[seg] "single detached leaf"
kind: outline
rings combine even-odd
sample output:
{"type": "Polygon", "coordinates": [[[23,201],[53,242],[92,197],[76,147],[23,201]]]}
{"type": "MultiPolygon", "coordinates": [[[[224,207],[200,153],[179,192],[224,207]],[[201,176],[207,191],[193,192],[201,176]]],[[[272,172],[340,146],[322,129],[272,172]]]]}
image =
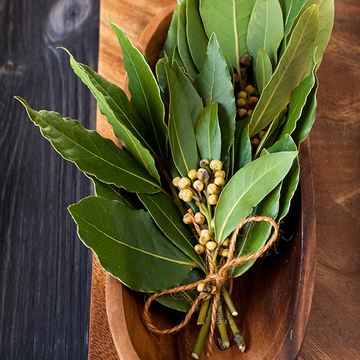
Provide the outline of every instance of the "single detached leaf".
{"type": "Polygon", "coordinates": [[[251,13],[256,0],[234,0],[230,1],[222,0],[200,0],[200,12],[206,33],[209,38],[214,32],[218,39],[222,52],[229,55],[232,64],[240,73],[240,60],[248,51],[246,43],[246,36],[251,13]]]}
{"type": "Polygon", "coordinates": [[[165,109],[160,94],[160,90],[150,67],[141,54],[131,43],[124,31],[109,20],[111,26],[117,36],[123,52],[124,66],[127,72],[129,79],[129,83],[128,87],[131,94],[131,100],[136,110],[144,121],[153,140],[158,155],[165,159],[167,156],[167,141],[168,131],[164,121],[165,109]]]}
{"type": "Polygon", "coordinates": [[[220,159],[221,153],[221,136],[219,123],[218,116],[218,103],[211,103],[210,105],[206,106],[199,116],[196,126],[196,140],[199,151],[200,158],[205,159],[213,160],[214,159],[220,159]]]}
{"type": "Polygon", "coordinates": [[[168,57],[171,57],[177,44],[178,22],[178,15],[179,7],[178,3],[175,7],[172,19],[164,46],[159,55],[160,59],[164,56],[164,52],[168,57]]]}
{"type": "Polygon", "coordinates": [[[169,119],[169,138],[170,146],[174,162],[178,170],[182,176],[187,176],[187,173],[192,169],[196,169],[198,157],[193,123],[191,117],[191,115],[187,101],[180,84],[172,70],[166,65],[165,67],[167,75],[170,96],[169,119]]]}
{"type": "Polygon", "coordinates": [[[236,106],[235,105],[234,91],[230,76],[228,71],[227,64],[221,51],[215,35],[214,33],[210,38],[207,51],[207,56],[203,67],[194,84],[200,95],[203,99],[204,104],[207,106],[213,102],[217,102],[219,107],[218,114],[221,133],[221,159],[224,165],[229,157],[229,153],[233,140],[235,129],[236,106]]]}
{"type": "Polygon", "coordinates": [[[289,102],[292,90],[298,86],[302,78],[310,51],[311,46],[316,39],[319,23],[319,17],[318,8],[315,4],[307,10],[300,18],[292,34],[290,42],[284,54],[281,58],[275,71],[272,77],[263,91],[252,115],[252,121],[250,125],[250,136],[256,134],[272,121],[276,116],[289,102]]]}
{"type": "Polygon", "coordinates": [[[88,197],[69,207],[69,211],[78,226],[78,234],[81,240],[96,253],[102,267],[127,286],[134,290],[149,292],[162,291],[180,284],[188,277],[191,269],[195,264],[180,250],[169,241],[156,226],[148,213],[141,210],[133,210],[117,201],[110,201],[102,198],[88,197]]]}
{"type": "Polygon", "coordinates": [[[298,152],[282,152],[263,156],[258,159],[253,161],[238,171],[229,181],[221,193],[218,203],[216,207],[214,219],[215,223],[215,237],[217,242],[221,244],[226,237],[238,226],[240,222],[248,216],[252,210],[268,193],[274,189],[285,176],[289,170],[298,152]]]}
{"type": "Polygon", "coordinates": [[[204,62],[205,62],[208,40],[202,22],[199,11],[199,0],[188,0],[186,10],[186,32],[189,49],[193,60],[198,70],[200,71],[204,62]]]}
{"type": "Polygon", "coordinates": [[[183,72],[180,68],[179,64],[175,60],[172,65],[172,70],[173,70],[180,85],[186,98],[189,108],[194,128],[195,128],[197,120],[200,114],[203,109],[203,104],[201,99],[199,95],[193,85],[188,78],[183,72]]]}
{"type": "MultiPolygon", "coordinates": [[[[264,246],[272,231],[272,227],[270,223],[264,221],[260,222],[247,223],[242,230],[240,235],[237,240],[236,247],[235,257],[240,257],[244,255],[255,253],[260,247],[264,246]]],[[[279,203],[281,187],[280,183],[276,188],[269,193],[254,209],[251,214],[251,216],[266,216],[275,219],[279,210],[279,203]]],[[[230,269],[229,273],[233,278],[241,275],[249,269],[255,262],[255,260],[250,260],[240,265],[230,269]]]]}
{"type": "Polygon", "coordinates": [[[160,177],[155,166],[155,161],[149,151],[150,150],[153,155],[157,155],[146,138],[146,127],[142,120],[137,115],[131,105],[124,91],[120,88],[105,79],[87,66],[77,62],[70,53],[66,50],[70,56],[70,62],[75,72],[80,78],[89,88],[97,100],[101,113],[107,117],[108,121],[113,127],[115,135],[122,140],[123,144],[126,148],[143,167],[160,183],[160,177]]]}
{"type": "Polygon", "coordinates": [[[247,36],[247,45],[249,53],[252,58],[256,60],[260,46],[265,50],[269,57],[274,68],[277,63],[277,51],[282,39],[284,35],[282,10],[278,0],[260,0],[256,1],[252,11],[248,27],[247,36]]]}
{"type": "Polygon", "coordinates": [[[178,46],[178,50],[186,71],[192,79],[196,79],[195,78],[198,72],[195,64],[192,58],[187,40],[186,25],[186,16],[187,0],[182,2],[179,8],[178,18],[178,38],[177,42],[178,46]]]}
{"type": "Polygon", "coordinates": [[[153,196],[149,196],[145,194],[140,194],[138,195],[140,199],[157,225],[169,239],[174,244],[205,271],[205,267],[203,259],[194,251],[194,247],[197,243],[189,227],[183,223],[182,218],[183,218],[181,213],[174,202],[162,193],[160,193],[153,196]]]}
{"type": "Polygon", "coordinates": [[[273,73],[272,68],[271,62],[269,57],[265,50],[259,45],[259,50],[257,56],[255,68],[256,79],[258,91],[262,94],[263,90],[269,81],[273,73]]]}
{"type": "Polygon", "coordinates": [[[31,109],[27,103],[22,98],[17,98],[25,107],[31,120],[40,128],[42,135],[50,141],[55,149],[66,159],[75,163],[81,171],[93,175],[103,182],[116,185],[124,188],[128,191],[133,192],[155,193],[160,191],[160,186],[157,181],[129,155],[123,150],[118,147],[110,140],[102,137],[95,131],[91,131],[84,128],[78,121],[66,118],[62,118],[60,114],[53,112],[43,111],[37,112],[31,109]]]}

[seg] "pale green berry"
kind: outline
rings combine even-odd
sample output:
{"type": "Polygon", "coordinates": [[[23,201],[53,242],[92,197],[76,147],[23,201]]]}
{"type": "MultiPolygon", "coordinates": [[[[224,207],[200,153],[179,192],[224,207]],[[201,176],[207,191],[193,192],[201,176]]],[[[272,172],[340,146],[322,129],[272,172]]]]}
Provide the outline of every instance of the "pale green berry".
{"type": "Polygon", "coordinates": [[[209,241],[211,238],[209,230],[205,229],[203,230],[202,230],[200,234],[200,238],[204,239],[205,241],[209,241]]]}
{"type": "Polygon", "coordinates": [[[197,177],[197,171],[194,169],[193,169],[189,171],[187,175],[188,175],[188,179],[189,177],[191,181],[194,181],[197,177]]]}
{"type": "Polygon", "coordinates": [[[260,142],[260,140],[259,139],[254,137],[254,138],[251,139],[251,145],[254,146],[258,146],[260,142]]]}
{"type": "Polygon", "coordinates": [[[203,291],[205,286],[206,286],[206,284],[202,282],[203,283],[199,283],[197,286],[197,290],[198,292],[202,292],[203,291]]]}
{"type": "Polygon", "coordinates": [[[211,195],[210,195],[208,200],[211,206],[212,205],[216,205],[218,201],[218,196],[217,194],[213,194],[211,195]]]}
{"type": "Polygon", "coordinates": [[[241,108],[246,106],[247,102],[245,99],[241,98],[240,98],[236,101],[236,105],[241,108]]]}
{"type": "Polygon", "coordinates": [[[200,180],[195,180],[193,184],[194,189],[200,192],[201,191],[204,189],[204,183],[200,180]]]}
{"type": "Polygon", "coordinates": [[[240,91],[237,96],[238,98],[247,99],[247,93],[244,91],[240,91]]]}
{"type": "Polygon", "coordinates": [[[186,177],[184,177],[180,179],[178,183],[178,187],[182,190],[184,190],[188,188],[189,188],[189,187],[191,183],[190,179],[186,177]]]}
{"type": "Polygon", "coordinates": [[[200,167],[209,167],[210,162],[209,161],[208,159],[202,159],[199,164],[200,164],[200,167]]]}
{"type": "Polygon", "coordinates": [[[205,169],[202,168],[198,169],[197,174],[197,178],[200,180],[204,180],[204,181],[208,180],[210,175],[209,176],[209,172],[205,169]]]}
{"type": "Polygon", "coordinates": [[[179,198],[183,200],[184,202],[188,202],[192,201],[193,193],[190,189],[183,189],[185,190],[181,190],[179,194],[179,198]]]}
{"type": "Polygon", "coordinates": [[[213,183],[212,183],[208,185],[207,188],[207,192],[210,194],[215,194],[219,192],[219,189],[217,185],[213,183]]]}
{"type": "Polygon", "coordinates": [[[229,250],[227,249],[223,249],[221,253],[221,256],[224,257],[228,257],[229,250]]]}
{"type": "Polygon", "coordinates": [[[203,245],[207,245],[205,244],[209,241],[207,240],[206,240],[200,237],[198,240],[199,244],[203,245]]]}
{"type": "Polygon", "coordinates": [[[201,254],[205,252],[206,248],[204,245],[198,244],[196,245],[195,245],[194,249],[197,254],[201,254]]]}
{"type": "Polygon", "coordinates": [[[194,215],[195,221],[198,224],[204,224],[205,220],[205,218],[203,214],[199,212],[198,212],[194,215]]]}
{"type": "Polygon", "coordinates": [[[175,177],[172,182],[172,184],[176,187],[180,186],[179,185],[179,182],[181,178],[182,177],[177,176],[179,177],[175,177]]]}
{"type": "Polygon", "coordinates": [[[253,95],[256,90],[252,85],[248,85],[245,89],[245,92],[250,95],[253,95]]]}
{"type": "Polygon", "coordinates": [[[216,249],[217,245],[217,243],[213,241],[210,241],[206,243],[206,248],[212,251],[216,249]]]}
{"type": "Polygon", "coordinates": [[[215,178],[220,177],[225,179],[226,174],[224,170],[217,170],[216,172],[215,170],[214,176],[215,178]]]}
{"type": "Polygon", "coordinates": [[[229,245],[230,240],[231,239],[227,238],[223,241],[222,245],[226,247],[227,246],[229,245]]]}
{"type": "Polygon", "coordinates": [[[210,163],[210,166],[211,170],[215,171],[220,170],[222,169],[223,165],[221,161],[217,159],[216,160],[212,160],[210,163]]]}
{"type": "Polygon", "coordinates": [[[263,138],[266,133],[267,132],[263,130],[259,132],[258,136],[260,140],[263,138]]]}
{"type": "Polygon", "coordinates": [[[183,221],[184,223],[190,225],[188,224],[192,224],[192,220],[191,217],[189,213],[186,213],[183,217],[183,221]]]}
{"type": "Polygon", "coordinates": [[[218,186],[219,187],[221,187],[225,185],[225,179],[221,177],[218,177],[214,179],[214,184],[218,186]]]}
{"type": "Polygon", "coordinates": [[[212,288],[210,293],[213,295],[216,294],[217,290],[216,286],[212,285],[211,288],[212,288]]]}

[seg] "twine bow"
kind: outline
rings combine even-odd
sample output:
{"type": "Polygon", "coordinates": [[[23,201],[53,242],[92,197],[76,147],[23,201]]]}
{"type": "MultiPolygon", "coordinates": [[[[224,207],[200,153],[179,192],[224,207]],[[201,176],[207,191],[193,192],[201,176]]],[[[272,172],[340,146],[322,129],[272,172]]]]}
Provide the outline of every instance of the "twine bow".
{"type": "MultiPolygon", "coordinates": [[[[209,271],[206,278],[194,283],[176,287],[163,291],[155,293],[148,298],[146,302],[143,315],[146,325],[151,332],[159,334],[168,334],[176,332],[185,326],[189,321],[192,315],[195,311],[200,301],[202,300],[200,296],[197,297],[184,319],[181,323],[172,328],[162,330],[153,325],[151,319],[149,309],[152,301],[161,296],[167,294],[173,294],[197,288],[200,283],[211,284],[216,286],[216,292],[213,298],[213,302],[211,312],[211,321],[209,335],[207,356],[211,355],[211,346],[216,324],[216,316],[217,306],[220,296],[221,287],[227,283],[229,277],[228,273],[231,267],[239,265],[251,260],[257,259],[262,255],[274,244],[277,239],[279,230],[277,223],[271,218],[264,216],[255,216],[243,220],[237,227],[233,233],[230,241],[227,262],[215,273],[210,250],[206,249],[207,264],[209,271]],[[238,232],[240,231],[245,224],[253,221],[258,222],[265,221],[270,223],[275,230],[270,240],[253,254],[246,255],[233,259],[238,232]]],[[[197,232],[200,236],[201,229],[195,221],[192,209],[189,209],[189,213],[197,232]]]]}

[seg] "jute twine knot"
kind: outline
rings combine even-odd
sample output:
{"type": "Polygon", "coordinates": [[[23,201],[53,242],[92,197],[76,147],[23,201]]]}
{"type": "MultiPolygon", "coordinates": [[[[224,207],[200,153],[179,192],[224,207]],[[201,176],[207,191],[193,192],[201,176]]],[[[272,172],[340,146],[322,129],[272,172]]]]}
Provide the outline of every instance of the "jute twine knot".
{"type": "MultiPolygon", "coordinates": [[[[153,325],[151,319],[149,309],[152,301],[161,296],[167,294],[172,294],[194,289],[201,283],[216,285],[216,293],[214,294],[211,312],[211,321],[209,333],[208,348],[207,356],[211,356],[213,337],[216,325],[216,315],[218,303],[220,296],[221,287],[225,285],[229,279],[229,271],[231,267],[239,265],[251,260],[259,259],[277,240],[279,229],[277,223],[271,218],[264,216],[255,216],[243,220],[237,227],[233,233],[230,241],[228,255],[226,263],[216,272],[213,264],[210,250],[206,249],[206,255],[208,271],[206,278],[194,283],[173,288],[155,293],[148,298],[145,304],[143,317],[146,325],[151,332],[159,334],[168,334],[173,333],[181,329],[189,322],[199,303],[202,300],[200,296],[197,297],[184,319],[181,323],[172,328],[162,330],[153,325]],[[246,255],[233,259],[237,237],[239,232],[246,223],[265,221],[271,224],[274,229],[274,233],[268,242],[253,254],[246,255]]],[[[192,209],[189,209],[189,214],[197,232],[200,236],[201,229],[195,221],[192,209]]]]}

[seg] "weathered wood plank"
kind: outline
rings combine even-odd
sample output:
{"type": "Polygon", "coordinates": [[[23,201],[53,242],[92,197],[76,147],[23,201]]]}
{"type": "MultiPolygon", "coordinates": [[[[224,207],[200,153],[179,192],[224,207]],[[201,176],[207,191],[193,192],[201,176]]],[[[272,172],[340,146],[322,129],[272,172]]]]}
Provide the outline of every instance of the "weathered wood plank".
{"type": "Polygon", "coordinates": [[[66,209],[68,205],[92,193],[91,184],[74,166],[61,158],[41,136],[39,130],[29,121],[23,107],[13,98],[16,94],[25,98],[33,108],[54,110],[81,121],[86,127],[95,128],[95,103],[86,87],[74,75],[65,52],[55,48],[61,46],[68,48],[77,59],[97,68],[99,0],[46,0],[3,0],[0,6],[0,229],[0,358],[8,359],[85,359],[88,352],[88,336],[91,278],[91,254],[77,238],[75,225],[66,209]]]}

